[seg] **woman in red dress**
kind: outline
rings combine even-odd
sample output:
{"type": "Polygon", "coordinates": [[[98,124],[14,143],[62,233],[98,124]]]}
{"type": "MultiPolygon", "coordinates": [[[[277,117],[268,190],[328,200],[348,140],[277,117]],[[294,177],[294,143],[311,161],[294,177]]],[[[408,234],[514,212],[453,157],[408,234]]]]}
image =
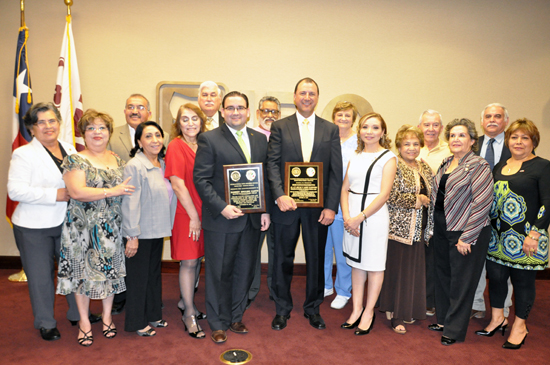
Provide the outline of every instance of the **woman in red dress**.
{"type": "Polygon", "coordinates": [[[170,179],[174,191],[178,199],[178,203],[172,232],[171,247],[171,255],[173,260],[180,260],[179,280],[181,297],[178,307],[182,313],[182,320],[189,335],[195,338],[204,338],[205,334],[196,320],[206,318],[203,313],[199,312],[194,305],[194,295],[195,285],[200,269],[200,262],[204,254],[204,243],[201,231],[201,211],[202,203],[193,183],[193,171],[198,135],[205,130],[206,117],[199,107],[189,103],[179,107],[176,120],[171,131],[171,141],[167,149],[165,177],[170,179]]]}

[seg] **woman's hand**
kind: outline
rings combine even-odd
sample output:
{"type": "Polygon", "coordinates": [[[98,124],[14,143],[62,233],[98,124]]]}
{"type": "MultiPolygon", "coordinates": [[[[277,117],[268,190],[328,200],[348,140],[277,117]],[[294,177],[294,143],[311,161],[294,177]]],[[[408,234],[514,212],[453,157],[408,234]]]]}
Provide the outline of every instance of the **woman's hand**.
{"type": "Polygon", "coordinates": [[[348,219],[344,221],[344,227],[348,233],[352,234],[354,236],[359,237],[359,227],[360,225],[364,220],[363,214],[360,214],[356,216],[348,219]]]}
{"type": "Polygon", "coordinates": [[[57,189],[57,194],[56,201],[62,201],[67,202],[71,199],[70,198],[69,192],[67,188],[59,188],[61,189],[57,189]]]}
{"type": "Polygon", "coordinates": [[[458,252],[465,256],[471,252],[471,245],[465,243],[461,240],[460,239],[456,245],[458,252]]]}
{"type": "Polygon", "coordinates": [[[430,202],[430,200],[426,195],[422,194],[418,194],[417,197],[415,208],[416,209],[420,209],[422,206],[427,207],[429,206],[430,202]]]}
{"type": "Polygon", "coordinates": [[[530,238],[531,235],[536,238],[540,237],[540,233],[538,237],[534,236],[536,235],[531,233],[524,240],[523,245],[523,249],[524,253],[528,256],[532,256],[536,254],[537,254],[538,244],[538,240],[537,240],[530,238]]]}
{"type": "Polygon", "coordinates": [[[198,241],[200,237],[201,225],[201,224],[200,220],[196,219],[192,219],[190,220],[189,229],[189,237],[194,241],[198,241]]]}
{"type": "Polygon", "coordinates": [[[135,188],[133,185],[127,185],[127,184],[131,179],[131,177],[129,177],[120,184],[112,188],[108,189],[109,193],[108,195],[109,197],[113,196],[130,195],[134,192],[135,188]]]}
{"type": "Polygon", "coordinates": [[[127,258],[131,258],[132,257],[137,253],[138,247],[138,240],[136,237],[135,239],[129,240],[127,240],[125,251],[125,254],[127,258]]]}

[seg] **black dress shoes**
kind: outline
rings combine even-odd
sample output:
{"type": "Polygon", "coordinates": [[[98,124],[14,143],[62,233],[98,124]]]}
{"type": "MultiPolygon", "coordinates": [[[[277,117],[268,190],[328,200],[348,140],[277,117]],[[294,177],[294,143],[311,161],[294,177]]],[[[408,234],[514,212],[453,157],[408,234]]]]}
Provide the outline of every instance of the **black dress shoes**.
{"type": "Polygon", "coordinates": [[[304,316],[309,319],[309,322],[311,326],[317,329],[321,330],[326,328],[326,327],[325,323],[320,314],[315,314],[309,315],[311,314],[304,313],[304,316]]]}
{"type": "Polygon", "coordinates": [[[442,336],[441,339],[441,344],[444,345],[449,346],[455,343],[457,341],[454,339],[452,339],[448,337],[444,336],[442,336]]]}
{"type": "Polygon", "coordinates": [[[271,326],[273,330],[280,330],[284,329],[287,325],[287,321],[290,317],[290,313],[289,315],[279,315],[277,314],[274,318],[272,322],[271,326]]]}
{"type": "Polygon", "coordinates": [[[114,302],[112,308],[111,313],[112,315],[116,315],[121,314],[124,309],[126,300],[119,302],[114,302]]]}
{"type": "Polygon", "coordinates": [[[443,332],[444,328],[445,327],[438,324],[430,324],[432,325],[428,325],[428,329],[434,331],[443,332]]]}
{"type": "Polygon", "coordinates": [[[42,338],[47,341],[52,341],[60,339],[60,333],[57,328],[48,329],[42,328],[40,328],[40,333],[42,338]]]}

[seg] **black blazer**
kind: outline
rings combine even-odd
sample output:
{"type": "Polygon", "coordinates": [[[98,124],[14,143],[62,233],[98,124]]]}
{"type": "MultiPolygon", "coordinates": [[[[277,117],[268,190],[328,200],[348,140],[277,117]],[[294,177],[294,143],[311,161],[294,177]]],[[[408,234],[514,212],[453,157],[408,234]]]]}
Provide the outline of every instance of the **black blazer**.
{"type": "MultiPolygon", "coordinates": [[[[507,159],[511,158],[511,153],[508,147],[505,143],[504,143],[500,159],[499,161],[494,161],[494,165],[495,165],[502,161],[506,161],[507,159]]],[[[478,138],[478,150],[475,154],[480,155],[481,151],[484,141],[485,136],[484,135],[478,138]]]]}
{"type": "MultiPolygon", "coordinates": [[[[216,232],[233,233],[242,231],[246,224],[247,216],[250,216],[253,227],[259,229],[261,225],[261,213],[246,214],[234,220],[227,220],[220,212],[226,207],[223,165],[236,164],[247,164],[246,158],[236,139],[225,123],[220,126],[211,131],[205,132],[199,135],[193,175],[193,180],[198,193],[202,201],[202,225],[204,229],[216,232]]],[[[273,200],[267,182],[265,165],[267,153],[267,140],[265,135],[252,129],[245,127],[250,143],[252,163],[264,163],[265,194],[266,198],[267,212],[271,210],[273,200]]]]}
{"type": "MultiPolygon", "coordinates": [[[[310,162],[323,162],[324,207],[337,212],[340,199],[342,180],[342,165],[341,148],[338,127],[334,124],[316,116],[314,140],[310,162]]],[[[273,197],[275,200],[284,194],[285,162],[303,162],[299,125],[295,114],[272,123],[268,149],[267,168],[267,173],[273,197]]],[[[275,206],[273,210],[272,220],[277,223],[289,224],[295,220],[297,216],[296,211],[282,212],[275,206]]]]}

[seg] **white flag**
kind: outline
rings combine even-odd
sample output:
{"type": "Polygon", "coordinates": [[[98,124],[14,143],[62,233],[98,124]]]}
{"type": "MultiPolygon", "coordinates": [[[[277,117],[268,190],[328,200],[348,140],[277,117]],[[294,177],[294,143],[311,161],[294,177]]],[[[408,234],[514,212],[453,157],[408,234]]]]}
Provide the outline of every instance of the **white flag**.
{"type": "Polygon", "coordinates": [[[84,150],[84,141],[80,133],[76,127],[83,113],[82,100],[77,59],[76,54],[73,37],[71,21],[71,16],[68,15],[60,56],[54,98],[54,103],[59,110],[63,121],[59,138],[63,141],[74,145],[78,151],[84,150]]]}

